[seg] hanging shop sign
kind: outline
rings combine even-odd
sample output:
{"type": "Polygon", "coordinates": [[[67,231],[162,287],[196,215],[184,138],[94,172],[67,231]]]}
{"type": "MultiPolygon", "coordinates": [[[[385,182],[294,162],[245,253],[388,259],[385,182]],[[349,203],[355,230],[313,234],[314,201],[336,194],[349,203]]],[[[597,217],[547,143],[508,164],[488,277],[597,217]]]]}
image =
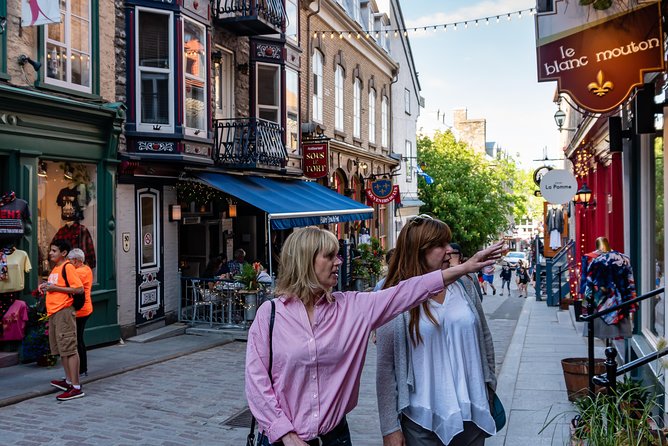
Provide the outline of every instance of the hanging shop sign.
{"type": "Polygon", "coordinates": [[[370,188],[365,189],[366,196],[369,201],[379,204],[386,204],[393,201],[400,203],[400,193],[398,185],[393,185],[389,179],[380,179],[372,182],[370,188]]]}
{"type": "Polygon", "coordinates": [[[567,203],[572,200],[578,189],[577,181],[572,173],[566,170],[554,169],[544,174],[541,179],[540,184],[540,192],[547,202],[553,204],[562,204],[567,203]]]}
{"type": "Polygon", "coordinates": [[[644,72],[664,71],[663,42],[660,2],[635,0],[614,2],[610,8],[601,11],[574,1],[556,0],[552,11],[542,12],[536,15],[538,82],[557,81],[559,93],[566,93],[582,108],[591,112],[606,112],[615,108],[628,98],[634,87],[642,85],[644,72]]]}
{"type": "Polygon", "coordinates": [[[305,142],[302,144],[303,162],[303,172],[306,177],[315,179],[327,176],[329,170],[328,167],[328,158],[329,160],[328,148],[329,140],[323,141],[305,142]]]}

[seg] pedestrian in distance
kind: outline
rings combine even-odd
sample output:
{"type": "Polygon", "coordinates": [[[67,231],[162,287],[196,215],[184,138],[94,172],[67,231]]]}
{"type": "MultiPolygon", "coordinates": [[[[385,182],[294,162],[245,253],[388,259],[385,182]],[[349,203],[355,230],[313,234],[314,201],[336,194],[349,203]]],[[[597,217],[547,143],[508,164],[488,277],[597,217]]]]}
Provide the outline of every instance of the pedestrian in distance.
{"type": "Polygon", "coordinates": [[[518,285],[519,295],[518,297],[527,297],[527,292],[528,282],[530,281],[530,277],[527,270],[521,261],[517,268],[516,275],[516,280],[518,285]]]}
{"type": "Polygon", "coordinates": [[[512,272],[509,265],[506,262],[502,267],[500,274],[500,278],[502,279],[502,284],[501,289],[500,296],[504,296],[504,288],[508,289],[508,295],[510,295],[510,284],[512,276],[512,272]]]}
{"type": "Polygon", "coordinates": [[[77,348],[80,362],[79,371],[79,376],[87,376],[88,372],[87,351],[84,339],[85,326],[93,310],[92,300],[91,295],[93,279],[93,273],[90,267],[85,264],[85,255],[82,249],[74,248],[68,254],[68,259],[74,266],[83,286],[85,295],[85,299],[83,307],[76,312],[77,348]]]}
{"type": "Polygon", "coordinates": [[[496,289],[493,283],[495,269],[494,265],[488,265],[482,269],[482,276],[483,280],[482,283],[482,287],[483,295],[487,295],[487,286],[489,285],[492,289],[492,294],[495,295],[496,293],[496,289]]]}
{"type": "MultiPolygon", "coordinates": [[[[495,423],[490,411],[490,400],[496,387],[494,352],[492,338],[475,285],[475,278],[465,275],[445,286],[443,290],[421,304],[401,314],[377,330],[377,356],[376,383],[380,423],[384,446],[428,446],[483,445],[485,437],[496,434],[495,423]]],[[[444,268],[459,268],[453,262],[450,227],[436,219],[403,228],[397,240],[395,256],[389,267],[385,288],[444,268]]]]}
{"type": "MultiPolygon", "coordinates": [[[[476,254],[465,264],[412,278],[378,292],[331,292],[338,279],[338,271],[340,264],[338,239],[331,232],[314,226],[295,230],[286,240],[281,253],[281,265],[274,303],[266,302],[258,309],[256,317],[248,333],[245,380],[248,404],[260,427],[273,445],[297,446],[314,445],[352,445],[345,415],[357,405],[362,367],[364,363],[370,332],[404,311],[439,293],[461,276],[493,263],[501,254],[503,244],[496,244],[476,254]],[[275,309],[271,345],[269,331],[273,308],[275,309]]],[[[419,226],[432,217],[420,216],[411,219],[407,226],[419,226]]]]}
{"type": "Polygon", "coordinates": [[[49,252],[49,260],[55,265],[50,274],[47,282],[40,284],[39,289],[40,293],[46,294],[46,308],[49,321],[49,344],[52,355],[60,355],[65,373],[65,379],[51,381],[51,385],[64,391],[56,397],[59,401],[65,401],[85,396],[79,382],[79,357],[77,349],[77,336],[76,317],[71,294],[84,292],[83,285],[73,265],[66,260],[71,247],[68,242],[60,239],[52,240],[49,252]],[[69,286],[67,286],[63,275],[63,270],[67,276],[69,286]]]}

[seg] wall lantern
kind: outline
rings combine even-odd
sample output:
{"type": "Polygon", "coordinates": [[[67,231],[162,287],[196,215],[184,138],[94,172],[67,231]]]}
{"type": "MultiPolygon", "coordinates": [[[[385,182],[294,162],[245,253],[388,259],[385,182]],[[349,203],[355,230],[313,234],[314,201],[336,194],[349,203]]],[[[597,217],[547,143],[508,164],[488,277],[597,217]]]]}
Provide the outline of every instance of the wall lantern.
{"type": "Polygon", "coordinates": [[[565,128],[563,127],[565,123],[566,119],[566,114],[565,112],[561,110],[561,98],[559,98],[557,102],[558,108],[554,115],[554,119],[559,131],[561,132],[563,130],[569,131],[573,131],[578,130],[575,128],[565,128]]]}
{"type": "Polygon", "coordinates": [[[596,201],[590,202],[592,196],[592,192],[584,182],[582,186],[577,192],[574,197],[574,203],[583,205],[585,208],[592,207],[596,207],[596,201]]]}
{"type": "Polygon", "coordinates": [[[73,171],[72,167],[69,163],[65,163],[64,168],[64,172],[63,174],[65,179],[70,180],[74,179],[73,178],[73,171]]]}
{"type": "Polygon", "coordinates": [[[237,217],[237,206],[233,199],[228,198],[228,218],[233,218],[237,217]]]}
{"type": "Polygon", "coordinates": [[[173,222],[176,221],[180,221],[182,217],[182,213],[181,206],[179,205],[169,205],[169,221],[173,222]]]}
{"type": "Polygon", "coordinates": [[[40,161],[38,165],[37,174],[40,177],[47,177],[47,165],[45,161],[40,161]]]}

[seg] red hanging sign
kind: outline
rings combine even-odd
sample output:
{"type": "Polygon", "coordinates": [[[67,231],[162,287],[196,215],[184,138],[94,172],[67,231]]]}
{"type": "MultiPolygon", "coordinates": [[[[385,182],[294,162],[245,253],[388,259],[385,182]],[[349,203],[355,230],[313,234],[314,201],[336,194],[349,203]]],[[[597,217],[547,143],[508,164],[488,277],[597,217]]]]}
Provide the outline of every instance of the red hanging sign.
{"type": "Polygon", "coordinates": [[[305,142],[302,144],[303,162],[303,172],[306,177],[315,179],[324,177],[328,175],[329,168],[328,167],[328,140],[324,141],[312,142],[305,142]]]}
{"type": "Polygon", "coordinates": [[[371,183],[371,187],[365,190],[367,200],[379,204],[386,204],[393,201],[400,203],[400,194],[398,185],[392,185],[390,180],[386,179],[380,179],[371,183]]]}

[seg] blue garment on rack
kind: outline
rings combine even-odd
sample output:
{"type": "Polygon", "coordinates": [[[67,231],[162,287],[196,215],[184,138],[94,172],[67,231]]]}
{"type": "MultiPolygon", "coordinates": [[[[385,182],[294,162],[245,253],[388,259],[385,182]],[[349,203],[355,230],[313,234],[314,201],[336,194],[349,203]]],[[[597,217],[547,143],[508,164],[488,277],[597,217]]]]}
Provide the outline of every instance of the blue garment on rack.
{"type": "MultiPolygon", "coordinates": [[[[598,312],[636,298],[636,291],[633,273],[629,257],[616,251],[602,252],[598,257],[591,260],[587,268],[585,290],[584,296],[586,300],[593,298],[597,313],[598,312]]],[[[617,324],[637,308],[637,305],[632,305],[626,309],[615,311],[603,316],[602,320],[608,324],[617,324]]]]}

